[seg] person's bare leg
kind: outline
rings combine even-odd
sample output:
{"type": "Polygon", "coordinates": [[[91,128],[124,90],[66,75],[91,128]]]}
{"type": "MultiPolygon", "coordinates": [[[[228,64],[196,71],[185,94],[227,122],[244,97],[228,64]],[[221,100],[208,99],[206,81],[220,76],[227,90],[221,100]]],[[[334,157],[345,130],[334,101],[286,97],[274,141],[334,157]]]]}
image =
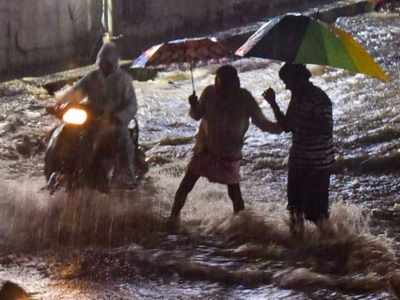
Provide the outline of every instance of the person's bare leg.
{"type": "Polygon", "coordinates": [[[186,201],[187,195],[191,192],[199,177],[200,176],[192,174],[189,172],[187,172],[182,180],[176,193],[173,205],[171,212],[170,219],[176,219],[179,217],[181,209],[182,209],[186,201]]]}
{"type": "Polygon", "coordinates": [[[235,214],[241,211],[242,210],[244,210],[244,203],[241,192],[239,184],[230,184],[232,185],[228,185],[228,194],[231,200],[232,200],[234,213],[235,214]]]}

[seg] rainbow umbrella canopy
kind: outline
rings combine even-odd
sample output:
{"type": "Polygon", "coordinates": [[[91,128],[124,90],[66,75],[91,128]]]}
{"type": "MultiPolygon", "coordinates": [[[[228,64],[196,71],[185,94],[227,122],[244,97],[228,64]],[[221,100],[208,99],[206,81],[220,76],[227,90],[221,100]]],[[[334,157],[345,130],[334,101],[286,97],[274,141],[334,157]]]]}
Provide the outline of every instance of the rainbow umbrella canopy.
{"type": "Polygon", "coordinates": [[[287,14],[281,16],[275,17],[265,24],[256,32],[236,51],[236,55],[244,57],[257,57],[301,64],[308,64],[325,65],[348,70],[352,72],[365,74],[379,79],[386,82],[389,78],[382,69],[359,43],[348,33],[336,27],[307,16],[296,14],[287,14]]]}
{"type": "Polygon", "coordinates": [[[182,64],[189,63],[190,67],[193,91],[195,92],[193,74],[193,67],[197,62],[215,59],[219,59],[227,56],[231,53],[215,38],[211,37],[204,37],[200,38],[190,38],[175,40],[153,46],[145,51],[137,58],[133,61],[132,68],[152,66],[175,64],[182,64]]]}

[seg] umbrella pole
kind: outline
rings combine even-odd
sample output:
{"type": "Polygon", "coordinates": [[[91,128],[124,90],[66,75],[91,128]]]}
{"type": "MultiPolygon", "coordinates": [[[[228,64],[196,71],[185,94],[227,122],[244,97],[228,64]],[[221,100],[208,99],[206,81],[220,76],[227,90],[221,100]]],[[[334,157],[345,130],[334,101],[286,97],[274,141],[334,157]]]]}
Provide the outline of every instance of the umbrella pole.
{"type": "Polygon", "coordinates": [[[193,94],[196,95],[194,82],[193,69],[193,62],[191,62],[190,65],[191,78],[192,84],[193,94]]]}

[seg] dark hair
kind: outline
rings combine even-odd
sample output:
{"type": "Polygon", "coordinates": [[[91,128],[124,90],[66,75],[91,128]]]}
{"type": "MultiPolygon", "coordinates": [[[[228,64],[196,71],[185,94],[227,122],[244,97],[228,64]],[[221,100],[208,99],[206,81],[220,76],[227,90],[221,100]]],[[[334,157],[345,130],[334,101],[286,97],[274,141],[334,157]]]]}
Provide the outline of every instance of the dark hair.
{"type": "Polygon", "coordinates": [[[279,73],[279,77],[283,80],[290,78],[292,79],[308,81],[311,76],[311,72],[302,64],[299,64],[285,63],[283,67],[280,69],[279,73]]]}
{"type": "Polygon", "coordinates": [[[217,91],[220,95],[224,96],[228,96],[229,92],[238,90],[240,87],[240,81],[236,68],[231,65],[223,65],[217,69],[216,74],[220,82],[220,87],[219,91],[217,91]]]}

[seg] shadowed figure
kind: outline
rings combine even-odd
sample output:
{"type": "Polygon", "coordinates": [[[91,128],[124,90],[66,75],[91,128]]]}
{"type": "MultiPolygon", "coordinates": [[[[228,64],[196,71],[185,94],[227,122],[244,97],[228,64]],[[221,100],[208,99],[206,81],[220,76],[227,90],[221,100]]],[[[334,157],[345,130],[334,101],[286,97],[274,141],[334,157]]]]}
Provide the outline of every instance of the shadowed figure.
{"type": "Polygon", "coordinates": [[[249,120],[259,128],[264,131],[275,133],[279,133],[283,131],[277,124],[266,119],[257,103],[249,91],[240,87],[240,81],[236,69],[229,65],[224,65],[217,70],[214,84],[205,88],[199,100],[194,94],[189,97],[190,109],[190,116],[196,120],[201,120],[194,148],[194,153],[181,183],[176,193],[169,222],[175,223],[186,200],[187,196],[201,176],[206,177],[209,181],[227,185],[229,198],[232,199],[234,214],[244,209],[244,204],[240,188],[240,164],[245,133],[247,132],[249,125],[249,120]]]}
{"type": "Polygon", "coordinates": [[[137,100],[130,75],[124,71],[119,66],[119,54],[116,45],[110,42],[104,44],[98,53],[96,62],[98,69],[91,72],[84,77],[71,88],[57,96],[59,106],[67,102],[72,103],[78,103],[87,97],[88,103],[91,109],[97,117],[104,121],[114,125],[118,140],[118,151],[120,166],[124,166],[123,171],[126,171],[125,182],[128,186],[134,183],[134,154],[132,142],[129,136],[128,126],[130,121],[135,118],[137,111],[137,100]]]}
{"type": "Polygon", "coordinates": [[[302,234],[304,229],[304,218],[313,222],[324,230],[329,228],[326,221],[329,217],[329,192],[331,168],[334,163],[333,130],[332,103],[327,94],[309,81],[311,74],[304,65],[286,63],[280,70],[279,75],[287,89],[291,91],[291,98],[286,114],[282,113],[275,100],[275,93],[271,88],[265,91],[263,97],[269,102],[280,125],[285,131],[292,133],[292,144],[289,155],[289,165],[287,193],[288,197],[288,208],[291,218],[291,228],[294,233],[302,234]]]}

